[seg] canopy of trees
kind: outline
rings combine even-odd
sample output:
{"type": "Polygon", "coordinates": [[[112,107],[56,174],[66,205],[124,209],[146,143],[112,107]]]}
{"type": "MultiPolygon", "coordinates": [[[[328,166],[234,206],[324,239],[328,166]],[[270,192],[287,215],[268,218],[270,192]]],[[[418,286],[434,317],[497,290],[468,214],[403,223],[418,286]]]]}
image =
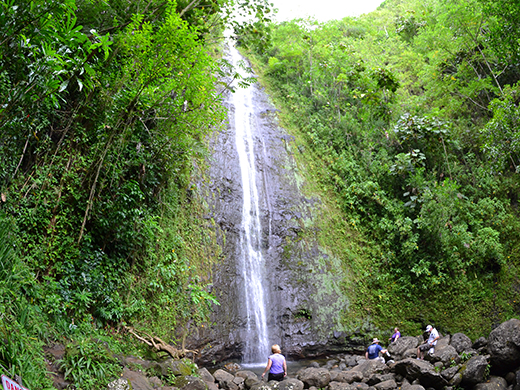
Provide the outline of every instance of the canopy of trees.
{"type": "Polygon", "coordinates": [[[320,182],[337,200],[342,210],[342,218],[360,238],[357,260],[363,267],[358,267],[352,291],[358,294],[358,301],[345,315],[345,326],[353,331],[367,317],[384,327],[396,324],[411,329],[434,318],[442,331],[464,331],[475,336],[520,312],[519,247],[520,222],[518,212],[519,169],[520,69],[518,60],[520,38],[518,5],[512,0],[402,1],[386,0],[376,11],[361,17],[321,23],[311,20],[296,20],[272,26],[268,48],[244,40],[244,45],[249,51],[278,105],[285,112],[282,122],[300,136],[302,160],[319,158],[325,166],[320,182]]]}

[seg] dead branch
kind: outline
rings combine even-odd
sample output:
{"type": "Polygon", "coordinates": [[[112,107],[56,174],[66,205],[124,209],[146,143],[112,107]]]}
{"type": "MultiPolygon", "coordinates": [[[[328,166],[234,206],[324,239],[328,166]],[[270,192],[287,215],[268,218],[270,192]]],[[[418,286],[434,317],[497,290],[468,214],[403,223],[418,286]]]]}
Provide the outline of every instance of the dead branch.
{"type": "Polygon", "coordinates": [[[124,329],[133,335],[139,340],[143,342],[149,346],[154,348],[157,352],[167,352],[172,358],[177,359],[184,357],[187,353],[198,354],[198,350],[189,350],[185,349],[183,344],[182,349],[178,349],[171,345],[170,345],[159,338],[155,336],[151,336],[144,332],[141,332],[145,337],[139,335],[136,330],[130,327],[125,326],[124,329]]]}

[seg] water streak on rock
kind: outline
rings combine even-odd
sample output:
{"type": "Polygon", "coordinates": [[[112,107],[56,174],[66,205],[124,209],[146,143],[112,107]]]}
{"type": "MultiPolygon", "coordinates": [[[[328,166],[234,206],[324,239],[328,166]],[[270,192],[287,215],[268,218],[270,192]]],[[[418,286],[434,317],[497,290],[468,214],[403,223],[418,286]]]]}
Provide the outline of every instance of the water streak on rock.
{"type": "MultiPolygon", "coordinates": [[[[257,186],[256,170],[253,135],[256,125],[252,111],[252,87],[242,88],[235,86],[236,91],[232,98],[235,109],[235,142],[240,168],[243,193],[242,221],[239,233],[239,249],[237,263],[244,281],[244,297],[246,321],[246,329],[249,336],[245,342],[244,362],[256,362],[268,352],[268,341],[266,311],[266,291],[264,291],[265,279],[264,269],[265,263],[262,251],[262,228],[260,219],[259,200],[259,194],[257,186]]],[[[235,48],[231,48],[232,64],[237,67],[241,57],[235,48]]]]}

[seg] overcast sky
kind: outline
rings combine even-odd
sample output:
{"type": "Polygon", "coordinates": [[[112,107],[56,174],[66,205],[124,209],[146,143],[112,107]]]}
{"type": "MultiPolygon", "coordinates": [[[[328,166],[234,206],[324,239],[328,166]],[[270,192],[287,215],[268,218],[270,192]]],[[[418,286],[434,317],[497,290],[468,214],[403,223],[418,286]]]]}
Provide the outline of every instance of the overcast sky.
{"type": "Polygon", "coordinates": [[[341,19],[347,16],[356,16],[373,11],[381,4],[383,0],[270,0],[279,11],[276,19],[279,21],[290,20],[296,18],[303,18],[311,16],[320,21],[326,21],[334,19],[341,19]]]}

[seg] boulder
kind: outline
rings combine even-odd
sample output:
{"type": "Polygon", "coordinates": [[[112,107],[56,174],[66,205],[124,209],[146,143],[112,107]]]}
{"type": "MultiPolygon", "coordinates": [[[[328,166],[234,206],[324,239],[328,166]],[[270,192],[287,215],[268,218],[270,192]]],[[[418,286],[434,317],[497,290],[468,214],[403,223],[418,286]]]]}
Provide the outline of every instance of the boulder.
{"type": "Polygon", "coordinates": [[[513,383],[513,390],[520,390],[520,369],[516,371],[515,375],[515,379],[513,383]]]}
{"type": "Polygon", "coordinates": [[[451,338],[451,340],[450,345],[455,348],[458,354],[462,353],[462,352],[472,348],[472,343],[470,338],[464,334],[462,333],[455,333],[451,338]]]}
{"type": "Polygon", "coordinates": [[[233,375],[226,371],[222,369],[217,369],[213,375],[215,379],[219,386],[219,388],[227,390],[238,390],[238,385],[236,385],[233,381],[235,377],[233,375]]]}
{"type": "Polygon", "coordinates": [[[244,378],[239,376],[235,376],[233,380],[233,383],[237,385],[239,388],[244,384],[245,380],[244,378]]]}
{"type": "Polygon", "coordinates": [[[370,376],[366,382],[369,386],[373,386],[376,387],[375,385],[379,383],[394,379],[394,376],[391,374],[374,374],[370,376]]]}
{"type": "Polygon", "coordinates": [[[304,388],[304,383],[301,381],[295,378],[287,378],[278,383],[278,390],[303,390],[304,388]]]}
{"type": "Polygon", "coordinates": [[[318,388],[322,388],[327,387],[331,380],[330,374],[328,370],[324,368],[316,368],[312,367],[304,370],[300,372],[297,379],[301,380],[304,384],[305,388],[310,388],[308,387],[314,386],[318,388]]]}
{"type": "Polygon", "coordinates": [[[459,372],[457,372],[449,382],[449,385],[453,387],[456,387],[460,385],[462,381],[462,374],[459,372]]]}
{"type": "Polygon", "coordinates": [[[122,379],[127,380],[130,384],[132,390],[153,390],[152,386],[149,382],[146,376],[140,372],[132,371],[126,368],[123,370],[122,379]]]}
{"type": "Polygon", "coordinates": [[[449,345],[443,345],[435,348],[434,353],[431,357],[431,362],[441,362],[445,366],[449,366],[453,362],[457,363],[460,361],[458,352],[453,346],[449,345]]]}
{"type": "Polygon", "coordinates": [[[400,337],[397,341],[393,343],[388,346],[388,350],[391,355],[397,359],[402,358],[406,351],[412,349],[417,349],[418,341],[416,337],[404,336],[405,337],[400,337]]]}
{"type": "Polygon", "coordinates": [[[472,348],[478,351],[479,351],[482,349],[487,347],[487,343],[488,343],[487,339],[484,337],[480,337],[473,343],[472,348]]]}
{"type": "Polygon", "coordinates": [[[261,381],[261,380],[257,378],[259,377],[253,378],[254,377],[250,377],[244,380],[246,381],[244,382],[245,386],[246,389],[250,389],[254,386],[260,383],[261,381]]]}
{"type": "Polygon", "coordinates": [[[397,384],[396,384],[395,380],[391,379],[375,384],[373,387],[377,390],[392,390],[397,388],[397,384]]]}
{"type": "Polygon", "coordinates": [[[455,375],[459,370],[460,366],[456,365],[448,368],[442,371],[441,370],[441,375],[448,381],[450,381],[455,375]]]}
{"type": "Polygon", "coordinates": [[[107,389],[110,390],[132,390],[130,382],[126,379],[120,378],[108,384],[107,389]]]}
{"type": "Polygon", "coordinates": [[[175,360],[171,358],[159,363],[161,370],[161,376],[169,376],[171,375],[176,376],[185,376],[192,375],[193,369],[194,364],[188,359],[175,360]]]}
{"type": "Polygon", "coordinates": [[[463,365],[460,371],[462,375],[462,383],[466,386],[473,386],[484,381],[485,376],[488,371],[488,356],[477,355],[473,357],[465,363],[463,365]]]}
{"type": "Polygon", "coordinates": [[[451,340],[450,334],[445,336],[440,336],[440,337],[437,341],[437,343],[435,347],[436,349],[439,348],[439,349],[449,345],[451,340]]]}
{"type": "Polygon", "coordinates": [[[417,348],[413,348],[406,350],[401,357],[401,359],[414,358],[418,357],[417,356],[417,348]]]}
{"type": "Polygon", "coordinates": [[[491,376],[486,382],[480,383],[474,386],[472,390],[505,390],[507,387],[507,382],[504,378],[495,376],[491,376]]]}
{"type": "Polygon", "coordinates": [[[259,381],[258,383],[254,384],[251,388],[251,390],[273,390],[271,386],[269,384],[265,382],[259,381]]]}
{"type": "Polygon", "coordinates": [[[355,382],[350,385],[350,390],[368,390],[369,388],[368,384],[361,382],[355,382]]]}
{"type": "Polygon", "coordinates": [[[183,376],[185,377],[181,377],[177,378],[176,383],[175,381],[176,386],[182,390],[207,390],[207,386],[205,382],[200,378],[192,376],[183,376]]]}
{"type": "Polygon", "coordinates": [[[516,368],[520,366],[520,320],[516,319],[512,319],[503,323],[491,332],[488,338],[487,350],[490,355],[490,359],[493,369],[502,372],[507,373],[508,370],[516,368]]]}
{"type": "Polygon", "coordinates": [[[436,372],[433,365],[424,360],[410,359],[405,359],[400,361],[399,361],[394,365],[394,369],[397,374],[401,375],[411,381],[418,379],[420,384],[426,388],[431,387],[437,389],[441,389],[449,383],[442,377],[440,373],[436,372]]]}
{"type": "Polygon", "coordinates": [[[201,368],[200,370],[199,368],[199,375],[203,381],[210,383],[214,383],[215,381],[215,379],[211,373],[205,368],[201,368]]]}
{"type": "Polygon", "coordinates": [[[359,371],[354,370],[350,370],[348,371],[344,371],[336,374],[334,380],[334,381],[338,382],[347,383],[352,384],[350,383],[361,381],[363,378],[363,374],[359,371]]]}
{"type": "Polygon", "coordinates": [[[329,383],[328,390],[350,390],[350,384],[345,382],[339,382],[333,381],[329,383]]]}
{"type": "Polygon", "coordinates": [[[386,373],[390,370],[387,365],[378,360],[364,360],[350,371],[356,371],[362,374],[363,378],[369,378],[372,374],[377,373],[386,373]]]}

